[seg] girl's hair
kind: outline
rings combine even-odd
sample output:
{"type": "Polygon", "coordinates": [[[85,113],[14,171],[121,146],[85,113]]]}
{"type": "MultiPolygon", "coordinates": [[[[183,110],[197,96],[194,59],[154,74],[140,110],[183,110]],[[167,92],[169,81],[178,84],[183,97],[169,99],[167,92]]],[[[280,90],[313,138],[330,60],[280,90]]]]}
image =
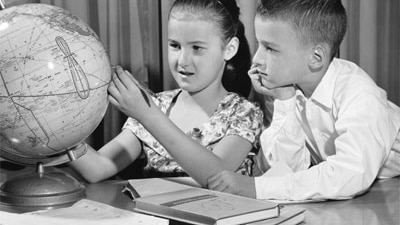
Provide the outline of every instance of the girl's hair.
{"type": "Polygon", "coordinates": [[[235,92],[245,97],[248,97],[251,87],[251,81],[247,74],[248,71],[251,65],[251,55],[248,43],[244,31],[244,25],[239,19],[240,11],[235,0],[176,0],[173,4],[170,11],[169,17],[177,12],[184,13],[185,17],[209,21],[217,25],[220,32],[222,40],[225,46],[233,37],[237,37],[240,43],[239,46],[238,51],[234,57],[228,61],[225,67],[222,79],[222,83],[227,90],[231,92],[235,92]]]}

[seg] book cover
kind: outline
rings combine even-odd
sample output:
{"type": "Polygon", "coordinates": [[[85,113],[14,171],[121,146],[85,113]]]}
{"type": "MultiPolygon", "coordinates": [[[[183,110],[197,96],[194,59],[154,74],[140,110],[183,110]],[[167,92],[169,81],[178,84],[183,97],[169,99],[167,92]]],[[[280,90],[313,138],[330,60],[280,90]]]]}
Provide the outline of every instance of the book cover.
{"type": "Polygon", "coordinates": [[[253,199],[235,195],[195,187],[191,187],[165,193],[135,198],[134,203],[135,203],[134,210],[140,212],[194,224],[242,224],[279,216],[279,209],[278,204],[267,201],[253,199]]]}
{"type": "Polygon", "coordinates": [[[299,207],[293,206],[280,206],[280,213],[279,217],[276,217],[268,219],[250,223],[246,224],[248,225],[296,225],[301,223],[306,220],[305,219],[305,209],[299,207]]]}
{"type": "MultiPolygon", "coordinates": [[[[176,180],[170,181],[169,178],[154,178],[132,179],[128,180],[128,183],[126,187],[123,192],[129,196],[132,199],[139,197],[144,197],[174,191],[190,188],[197,184],[188,177],[183,177],[183,179],[176,180]]],[[[201,186],[196,186],[199,187],[201,186]]]]}

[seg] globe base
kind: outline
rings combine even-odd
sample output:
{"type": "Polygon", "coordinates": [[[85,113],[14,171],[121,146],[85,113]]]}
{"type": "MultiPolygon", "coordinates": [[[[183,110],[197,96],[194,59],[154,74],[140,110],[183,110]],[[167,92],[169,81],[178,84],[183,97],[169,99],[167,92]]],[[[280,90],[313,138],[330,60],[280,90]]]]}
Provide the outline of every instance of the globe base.
{"type": "Polygon", "coordinates": [[[36,172],[26,173],[18,175],[6,181],[0,188],[0,204],[2,204],[16,212],[26,212],[47,209],[66,207],[85,197],[85,187],[80,182],[70,175],[61,171],[53,171],[45,172],[42,164],[38,164],[36,172]]]}

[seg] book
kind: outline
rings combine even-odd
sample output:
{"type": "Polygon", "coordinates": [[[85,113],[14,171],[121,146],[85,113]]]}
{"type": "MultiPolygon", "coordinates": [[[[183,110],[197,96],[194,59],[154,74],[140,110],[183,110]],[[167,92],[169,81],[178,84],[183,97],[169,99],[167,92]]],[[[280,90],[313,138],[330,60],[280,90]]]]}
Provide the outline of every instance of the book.
{"type": "Polygon", "coordinates": [[[124,188],[123,192],[128,195],[132,199],[139,197],[144,197],[174,191],[185,189],[193,187],[200,187],[196,182],[189,177],[182,177],[182,179],[173,179],[173,181],[170,181],[170,178],[154,178],[134,179],[128,180],[128,185],[124,188]]]}
{"type": "Polygon", "coordinates": [[[265,219],[279,216],[279,209],[278,204],[272,202],[243,197],[236,195],[204,189],[161,179],[160,185],[156,184],[157,180],[150,181],[146,182],[152,186],[148,188],[159,188],[154,195],[146,193],[143,196],[141,190],[145,189],[143,183],[140,187],[135,187],[134,182],[129,182],[139,195],[139,197],[134,198],[134,211],[154,215],[161,217],[193,224],[227,224],[231,225],[238,224],[242,224],[265,219]],[[164,187],[169,187],[167,193],[164,187]],[[176,184],[168,183],[171,182],[176,184]]]}
{"type": "Polygon", "coordinates": [[[305,219],[305,209],[299,207],[293,206],[282,206],[281,204],[280,209],[280,213],[279,217],[276,217],[268,219],[250,223],[246,224],[248,225],[296,225],[301,223],[306,220],[305,219]]]}
{"type": "Polygon", "coordinates": [[[155,225],[166,225],[170,222],[166,219],[134,212],[117,208],[106,204],[86,199],[82,199],[71,206],[62,208],[53,209],[36,211],[22,214],[5,212],[0,211],[0,216],[1,220],[0,224],[5,225],[18,225],[22,224],[39,225],[47,224],[56,225],[109,225],[132,224],[155,225]]]}

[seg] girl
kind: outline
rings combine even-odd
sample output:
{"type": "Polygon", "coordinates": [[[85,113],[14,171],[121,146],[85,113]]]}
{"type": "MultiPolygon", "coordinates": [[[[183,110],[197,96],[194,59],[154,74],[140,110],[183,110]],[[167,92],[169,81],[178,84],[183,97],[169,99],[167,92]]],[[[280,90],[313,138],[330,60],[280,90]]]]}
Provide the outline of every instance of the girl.
{"type": "Polygon", "coordinates": [[[116,68],[109,90],[111,103],[115,105],[129,117],[120,134],[98,151],[89,148],[87,154],[69,164],[90,182],[98,182],[114,175],[134,161],[144,152],[147,160],[143,176],[177,176],[188,175],[184,169],[191,167],[187,172],[195,178],[205,167],[216,166],[220,170],[225,169],[251,175],[249,161],[244,159],[255,145],[261,131],[263,114],[260,108],[243,97],[248,95],[251,85],[247,75],[251,60],[248,46],[244,34],[244,28],[239,19],[239,10],[235,1],[197,0],[176,0],[171,7],[168,24],[168,61],[173,76],[180,88],[163,92],[142,98],[143,90],[140,92],[132,75],[120,67],[116,68]],[[143,111],[145,118],[137,117],[138,120],[133,119],[136,110],[143,109],[150,106],[151,111],[147,112],[143,111]],[[213,162],[202,160],[201,154],[215,154],[213,162]],[[191,149],[200,150],[200,155],[194,153],[191,149]],[[148,129],[148,123],[155,127],[148,129]]]}

